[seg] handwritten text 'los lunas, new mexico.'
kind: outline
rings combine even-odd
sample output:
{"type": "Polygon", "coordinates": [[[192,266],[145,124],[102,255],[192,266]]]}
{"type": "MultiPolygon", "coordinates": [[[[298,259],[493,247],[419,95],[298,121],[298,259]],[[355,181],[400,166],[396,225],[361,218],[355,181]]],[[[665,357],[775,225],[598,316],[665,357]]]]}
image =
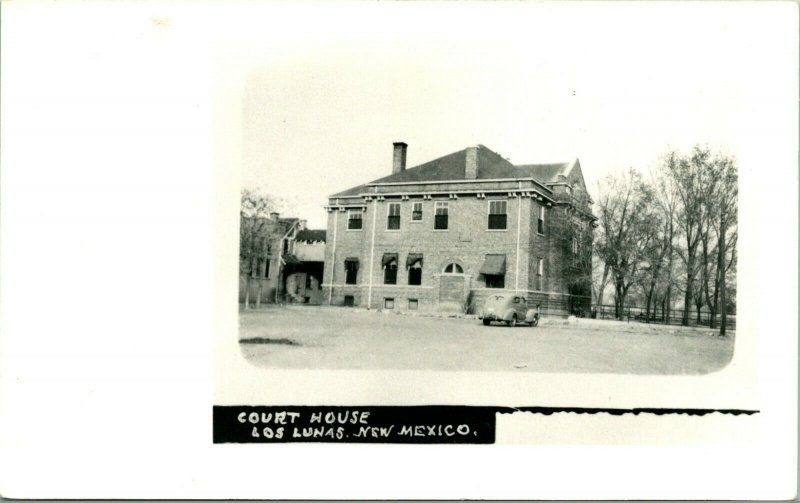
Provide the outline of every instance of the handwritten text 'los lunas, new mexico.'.
{"type": "Polygon", "coordinates": [[[278,412],[240,412],[237,417],[239,423],[252,425],[251,437],[255,438],[276,439],[323,439],[342,440],[348,438],[389,438],[394,436],[405,437],[451,437],[466,436],[472,433],[470,426],[466,424],[390,424],[370,425],[370,412],[354,410],[332,412],[310,412],[306,418],[299,412],[282,411],[278,412]]]}

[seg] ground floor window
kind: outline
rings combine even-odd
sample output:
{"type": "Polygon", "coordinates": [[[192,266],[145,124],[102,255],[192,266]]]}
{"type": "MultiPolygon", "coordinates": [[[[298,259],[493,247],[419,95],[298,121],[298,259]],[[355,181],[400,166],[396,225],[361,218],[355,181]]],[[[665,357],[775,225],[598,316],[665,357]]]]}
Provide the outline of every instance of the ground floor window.
{"type": "Polygon", "coordinates": [[[354,296],[350,295],[346,295],[345,297],[344,295],[344,306],[347,307],[353,307],[354,305],[354,296]]]}
{"type": "Polygon", "coordinates": [[[396,284],[397,279],[398,257],[396,253],[387,253],[383,255],[382,263],[384,270],[384,284],[389,284],[393,285],[396,284]]]}
{"type": "Polygon", "coordinates": [[[394,298],[384,298],[384,309],[394,309],[394,298]]]}
{"type": "Polygon", "coordinates": [[[408,299],[408,309],[411,310],[418,310],[418,299],[408,299]]]}
{"type": "Polygon", "coordinates": [[[422,261],[418,260],[412,264],[408,270],[408,285],[421,285],[422,277],[422,261]]]}
{"type": "Polygon", "coordinates": [[[505,275],[485,275],[486,288],[505,288],[505,275]]]}
{"type": "Polygon", "coordinates": [[[352,285],[357,284],[357,277],[359,264],[357,260],[345,260],[345,284],[352,285]]]}

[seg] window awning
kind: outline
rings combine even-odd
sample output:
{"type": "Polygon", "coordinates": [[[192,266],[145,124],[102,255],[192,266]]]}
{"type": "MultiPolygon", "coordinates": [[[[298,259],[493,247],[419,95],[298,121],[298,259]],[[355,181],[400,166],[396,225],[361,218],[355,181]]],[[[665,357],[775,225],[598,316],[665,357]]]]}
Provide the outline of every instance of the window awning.
{"type": "Polygon", "coordinates": [[[396,253],[384,253],[382,260],[382,266],[385,267],[390,263],[393,261],[397,262],[398,260],[398,254],[396,253]]]}
{"type": "Polygon", "coordinates": [[[419,253],[409,253],[407,257],[406,267],[409,268],[411,267],[418,262],[421,267],[423,264],[423,254],[419,253]]]}
{"type": "Polygon", "coordinates": [[[480,274],[489,275],[501,275],[505,274],[506,255],[502,254],[487,254],[485,258],[484,262],[479,271],[480,274]]]}
{"type": "Polygon", "coordinates": [[[292,254],[287,254],[282,256],[285,264],[288,265],[298,265],[302,263],[297,257],[292,254]]]}
{"type": "Polygon", "coordinates": [[[343,261],[346,263],[348,262],[357,263],[355,264],[359,263],[359,259],[356,257],[348,257],[343,261]]]}

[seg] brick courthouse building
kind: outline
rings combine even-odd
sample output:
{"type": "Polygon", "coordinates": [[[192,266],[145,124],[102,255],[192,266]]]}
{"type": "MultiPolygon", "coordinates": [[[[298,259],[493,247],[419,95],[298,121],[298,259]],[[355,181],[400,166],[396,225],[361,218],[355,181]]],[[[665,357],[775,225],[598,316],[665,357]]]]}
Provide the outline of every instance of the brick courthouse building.
{"type": "Polygon", "coordinates": [[[323,288],[324,303],[380,309],[474,312],[489,294],[514,291],[525,296],[531,306],[540,305],[543,314],[589,313],[591,298],[591,252],[594,218],[578,160],[559,164],[515,165],[482,145],[462,150],[406,170],[406,143],[395,143],[391,175],[329,196],[323,288]]]}

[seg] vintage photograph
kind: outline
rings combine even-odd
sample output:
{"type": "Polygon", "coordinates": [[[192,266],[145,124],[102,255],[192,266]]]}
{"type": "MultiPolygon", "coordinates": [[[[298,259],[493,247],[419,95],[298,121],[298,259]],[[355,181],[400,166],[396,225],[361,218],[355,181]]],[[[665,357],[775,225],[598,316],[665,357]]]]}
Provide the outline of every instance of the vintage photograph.
{"type": "Polygon", "coordinates": [[[10,499],[445,500],[790,500],[797,495],[798,124],[800,79],[799,6],[790,2],[448,1],[165,2],[160,0],[18,0],[1,2],[0,34],[0,496],[10,499]]]}
{"type": "MultiPolygon", "coordinates": [[[[289,61],[254,61],[247,71],[242,103],[242,176],[239,244],[239,343],[242,354],[252,365],[281,369],[387,369],[700,375],[718,371],[730,362],[736,348],[738,171],[736,126],[744,83],[738,77],[735,48],[716,41],[684,54],[686,47],[649,35],[634,49],[620,33],[592,24],[595,43],[547,43],[563,26],[524,8],[530,24],[515,26],[491,40],[476,40],[457,30],[446,44],[409,39],[395,32],[373,35],[370,47],[333,37],[326,46],[297,51],[289,61]]],[[[625,26],[628,36],[641,35],[639,26],[625,26]]],[[[742,42],[727,34],[730,44],[742,42]]]]}

